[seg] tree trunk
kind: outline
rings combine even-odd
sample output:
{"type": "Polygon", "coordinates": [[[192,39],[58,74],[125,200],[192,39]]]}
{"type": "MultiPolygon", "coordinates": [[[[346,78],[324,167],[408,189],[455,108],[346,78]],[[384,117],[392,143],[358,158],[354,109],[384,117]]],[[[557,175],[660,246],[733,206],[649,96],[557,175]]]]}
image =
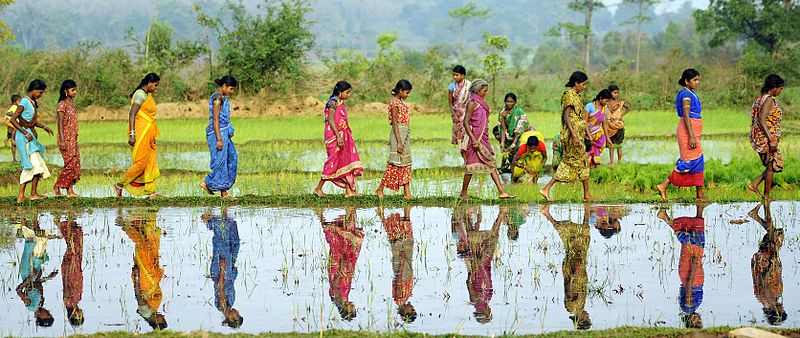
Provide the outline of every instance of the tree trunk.
{"type": "Polygon", "coordinates": [[[593,10],[594,0],[588,0],[587,3],[587,7],[585,17],[585,25],[583,53],[584,63],[587,74],[590,70],[590,46],[591,26],[592,16],[593,10]]]}
{"type": "Polygon", "coordinates": [[[639,1],[638,15],[637,18],[636,41],[636,59],[635,74],[638,78],[640,70],[640,58],[641,36],[641,27],[643,19],[643,1],[639,1]]]}

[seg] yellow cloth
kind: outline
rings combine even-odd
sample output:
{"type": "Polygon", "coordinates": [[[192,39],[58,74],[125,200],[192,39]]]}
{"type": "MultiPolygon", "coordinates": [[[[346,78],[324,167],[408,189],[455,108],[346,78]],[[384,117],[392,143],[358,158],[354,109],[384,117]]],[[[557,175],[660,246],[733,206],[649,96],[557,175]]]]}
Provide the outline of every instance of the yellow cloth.
{"type": "Polygon", "coordinates": [[[569,107],[574,107],[568,118],[581,143],[579,145],[575,145],[569,130],[563,121],[560,135],[563,151],[562,159],[553,177],[556,180],[560,182],[571,182],[587,180],[589,177],[589,158],[583,144],[583,138],[586,132],[587,118],[582,100],[579,94],[573,89],[568,89],[561,97],[562,109],[569,107]]]}
{"type": "MultiPolygon", "coordinates": [[[[139,269],[139,288],[142,297],[155,312],[162,302],[163,296],[160,285],[164,272],[159,263],[159,254],[161,230],[156,223],[156,213],[148,212],[144,219],[138,220],[133,220],[131,226],[124,231],[135,244],[135,249],[134,262],[139,269]]],[[[132,274],[133,281],[136,282],[134,275],[132,274]]]]}
{"type": "Polygon", "coordinates": [[[157,159],[156,139],[160,134],[159,130],[155,122],[157,110],[155,101],[152,96],[152,94],[148,94],[146,99],[142,104],[135,118],[135,127],[136,141],[132,151],[132,164],[123,177],[118,183],[124,187],[127,191],[133,195],[139,196],[155,193],[155,181],[160,175],[157,159]]]}
{"type": "MultiPolygon", "coordinates": [[[[518,164],[524,167],[529,167],[533,169],[534,173],[538,174],[541,168],[543,160],[543,155],[538,151],[534,151],[533,153],[527,152],[521,156],[518,160],[518,164]]],[[[513,177],[518,178],[524,176],[526,173],[524,169],[518,167],[514,167],[512,175],[513,177]]]]}

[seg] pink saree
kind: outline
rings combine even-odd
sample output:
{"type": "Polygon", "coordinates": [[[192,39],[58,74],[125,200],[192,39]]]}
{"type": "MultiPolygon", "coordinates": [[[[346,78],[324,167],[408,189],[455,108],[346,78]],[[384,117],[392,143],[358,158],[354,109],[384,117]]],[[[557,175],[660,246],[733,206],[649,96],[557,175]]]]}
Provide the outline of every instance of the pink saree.
{"type": "Polygon", "coordinates": [[[330,98],[324,112],[326,117],[325,122],[324,136],[326,149],[328,158],[324,165],[322,173],[322,180],[331,182],[341,188],[345,188],[349,186],[354,189],[356,184],[356,177],[361,176],[363,169],[358,152],[355,145],[351,129],[350,130],[347,114],[344,103],[335,98],[330,98]],[[334,114],[334,120],[344,144],[342,148],[338,146],[336,136],[327,118],[329,114],[334,114]]]}

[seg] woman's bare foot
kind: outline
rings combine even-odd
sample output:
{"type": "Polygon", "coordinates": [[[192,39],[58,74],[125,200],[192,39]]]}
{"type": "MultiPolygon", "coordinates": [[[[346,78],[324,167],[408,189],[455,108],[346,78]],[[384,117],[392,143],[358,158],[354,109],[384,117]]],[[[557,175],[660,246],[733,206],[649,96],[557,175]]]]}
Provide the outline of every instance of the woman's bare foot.
{"type": "Polygon", "coordinates": [[[665,209],[661,208],[663,209],[660,209],[657,216],[658,218],[663,220],[667,222],[669,222],[669,218],[667,214],[665,209]]]}
{"type": "Polygon", "coordinates": [[[591,202],[596,201],[596,197],[595,199],[592,195],[587,195],[583,197],[583,202],[591,202]]]}
{"type": "Polygon", "coordinates": [[[226,194],[226,195],[220,197],[224,200],[227,201],[233,201],[237,200],[237,198],[231,195],[226,194]]]}
{"type": "Polygon", "coordinates": [[[465,201],[470,199],[468,198],[470,198],[468,194],[465,194],[463,193],[459,195],[460,198],[465,201]]]}
{"type": "Polygon", "coordinates": [[[24,203],[26,201],[26,197],[24,196],[18,196],[17,201],[16,199],[16,203],[21,204],[19,203],[24,203]]]}
{"type": "Polygon", "coordinates": [[[701,195],[696,197],[696,201],[701,202],[710,202],[710,198],[709,200],[708,197],[704,195],[701,195]]]}
{"type": "Polygon", "coordinates": [[[114,184],[115,196],[117,198],[122,198],[122,193],[123,187],[118,184],[114,184]]]}
{"type": "Polygon", "coordinates": [[[31,201],[46,199],[48,197],[37,194],[32,194],[30,198],[31,201]]]}
{"type": "Polygon", "coordinates": [[[69,198],[77,198],[81,196],[77,194],[73,192],[74,193],[67,193],[66,197],[69,198]]]}
{"type": "Polygon", "coordinates": [[[414,196],[409,194],[410,195],[403,195],[403,198],[406,199],[411,199],[415,198],[414,196]]]}
{"type": "Polygon", "coordinates": [[[207,186],[205,182],[203,181],[202,180],[199,184],[199,185],[207,194],[212,195],[214,194],[207,186]]]}
{"type": "Polygon", "coordinates": [[[752,218],[756,218],[761,207],[762,207],[762,203],[758,203],[753,209],[749,211],[747,215],[752,218]]]}
{"type": "Polygon", "coordinates": [[[747,185],[747,189],[751,191],[756,194],[759,198],[759,199],[763,199],[764,197],[764,195],[759,191],[757,186],[755,186],[751,183],[747,185]]]}
{"type": "Polygon", "coordinates": [[[551,198],[549,190],[544,189],[540,189],[542,190],[539,190],[539,194],[543,197],[544,197],[547,202],[551,202],[551,198]]]}
{"type": "Polygon", "coordinates": [[[54,186],[53,189],[54,194],[56,197],[60,197],[62,196],[61,189],[57,187],[54,186]]]}
{"type": "Polygon", "coordinates": [[[322,191],[321,189],[314,189],[314,191],[313,191],[316,196],[320,197],[324,197],[325,195],[322,191]]]}
{"type": "Polygon", "coordinates": [[[662,201],[666,201],[666,191],[667,187],[665,187],[660,184],[656,186],[656,188],[658,191],[662,200],[662,201]]]}
{"type": "Polygon", "coordinates": [[[508,194],[507,192],[500,193],[498,197],[501,199],[511,199],[516,198],[516,196],[508,194]]]}
{"type": "Polygon", "coordinates": [[[148,195],[148,199],[162,199],[166,198],[165,196],[155,193],[148,195]]]}
{"type": "Polygon", "coordinates": [[[384,194],[383,189],[379,189],[375,191],[375,195],[380,199],[382,199],[384,198],[384,194]]]}

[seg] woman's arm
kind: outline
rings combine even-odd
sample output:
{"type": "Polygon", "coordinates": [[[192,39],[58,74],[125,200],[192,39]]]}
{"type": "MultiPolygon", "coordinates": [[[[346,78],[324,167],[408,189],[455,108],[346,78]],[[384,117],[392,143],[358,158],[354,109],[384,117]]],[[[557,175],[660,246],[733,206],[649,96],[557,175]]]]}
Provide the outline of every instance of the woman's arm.
{"type": "Polygon", "coordinates": [[[56,110],[57,116],[57,125],[58,129],[57,142],[59,149],[65,149],[66,145],[64,142],[63,129],[64,129],[63,124],[64,113],[63,108],[59,108],[56,110]]]}
{"type": "Polygon", "coordinates": [[[131,107],[129,114],[129,128],[130,132],[129,133],[128,144],[133,147],[136,141],[135,128],[135,117],[141,107],[141,103],[136,103],[134,102],[131,107]]]}
{"type": "Polygon", "coordinates": [[[629,103],[625,101],[622,101],[621,108],[619,108],[623,110],[621,116],[622,117],[623,117],[629,113],[631,109],[631,107],[629,103]]]}
{"type": "Polygon", "coordinates": [[[764,135],[768,138],[768,148],[770,152],[774,152],[777,145],[774,141],[774,135],[771,135],[766,125],[766,118],[769,113],[775,108],[775,104],[774,100],[766,100],[766,102],[762,103],[761,109],[759,110],[757,122],[758,126],[762,131],[764,135]]]}
{"type": "Polygon", "coordinates": [[[500,147],[502,151],[505,151],[506,136],[508,131],[506,123],[505,118],[502,113],[506,111],[505,110],[501,111],[499,120],[501,128],[501,138],[500,147]]]}
{"type": "Polygon", "coordinates": [[[18,119],[24,109],[24,108],[21,104],[17,109],[12,115],[11,120],[12,125],[25,136],[28,141],[32,140],[33,136],[29,133],[18,123],[18,119]]]}
{"type": "Polygon", "coordinates": [[[682,109],[683,113],[682,120],[687,130],[689,137],[689,147],[693,149],[697,147],[697,141],[695,137],[691,123],[690,116],[691,98],[684,98],[682,102],[682,109]]]}
{"type": "Polygon", "coordinates": [[[608,126],[609,122],[608,120],[608,116],[605,116],[602,125],[604,132],[607,137],[606,140],[607,147],[612,150],[613,150],[613,144],[610,140],[610,136],[609,138],[608,135],[610,135],[608,126]]]}
{"type": "Polygon", "coordinates": [[[574,112],[575,108],[571,106],[567,106],[562,113],[562,118],[569,132],[573,142],[574,146],[582,146],[582,143],[569,118],[570,114],[574,112]]]}
{"type": "Polygon", "coordinates": [[[397,153],[402,155],[404,151],[403,142],[401,139],[397,122],[398,118],[399,110],[397,106],[391,106],[391,125],[397,144],[397,153]]]}
{"type": "Polygon", "coordinates": [[[457,120],[455,109],[455,100],[453,96],[453,91],[452,91],[448,89],[448,102],[452,117],[452,122],[456,124],[457,120]]]}
{"type": "Polygon", "coordinates": [[[214,101],[213,99],[212,116],[213,126],[216,138],[216,149],[222,150],[223,146],[223,142],[220,129],[220,124],[219,119],[222,103],[219,97],[215,97],[214,101]]]}
{"type": "Polygon", "coordinates": [[[473,147],[477,147],[478,145],[472,132],[472,128],[469,124],[471,117],[477,107],[476,103],[470,100],[467,105],[463,121],[462,123],[464,126],[465,133],[467,136],[473,143],[473,147]]]}

